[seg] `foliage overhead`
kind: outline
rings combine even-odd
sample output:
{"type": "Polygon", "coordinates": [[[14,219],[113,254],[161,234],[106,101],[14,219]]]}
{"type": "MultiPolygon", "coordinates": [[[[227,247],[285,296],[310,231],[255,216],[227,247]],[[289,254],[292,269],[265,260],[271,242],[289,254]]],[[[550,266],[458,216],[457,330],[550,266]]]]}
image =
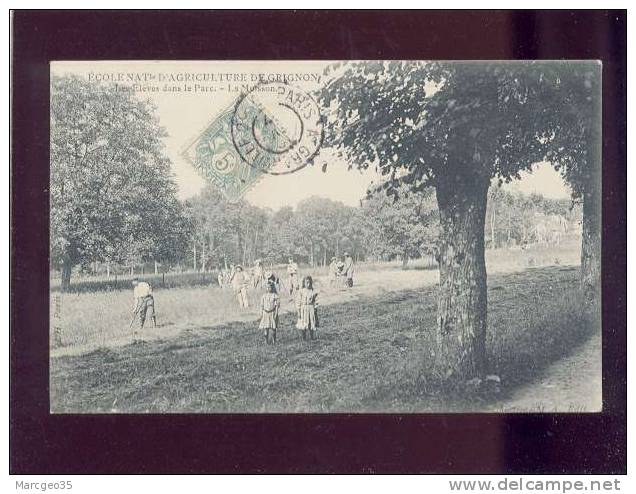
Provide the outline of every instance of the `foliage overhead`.
{"type": "Polygon", "coordinates": [[[320,93],[321,102],[328,112],[326,127],[327,144],[336,148],[355,166],[362,168],[374,166],[388,179],[385,183],[387,191],[394,193],[401,182],[417,190],[436,185],[441,180],[485,178],[497,177],[504,182],[520,177],[518,173],[547,158],[548,144],[554,137],[554,104],[568,104],[560,100],[560,62],[469,62],[367,61],[339,63],[331,66],[326,70],[327,82],[320,93]]]}
{"type": "Polygon", "coordinates": [[[546,127],[548,137],[545,143],[546,149],[546,160],[551,162],[571,186],[575,198],[580,198],[587,188],[592,189],[599,187],[600,182],[601,152],[602,143],[601,138],[601,64],[596,61],[564,62],[550,66],[549,79],[553,82],[545,88],[541,97],[544,108],[542,124],[546,127]]]}

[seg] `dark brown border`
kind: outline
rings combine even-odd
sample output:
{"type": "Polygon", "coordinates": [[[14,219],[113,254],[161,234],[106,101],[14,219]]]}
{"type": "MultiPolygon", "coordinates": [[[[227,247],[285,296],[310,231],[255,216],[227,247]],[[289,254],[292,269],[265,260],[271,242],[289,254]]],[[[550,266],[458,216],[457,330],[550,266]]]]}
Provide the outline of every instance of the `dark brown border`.
{"type": "Polygon", "coordinates": [[[626,11],[432,11],[404,12],[300,11],[16,11],[13,19],[12,207],[11,298],[10,471],[15,474],[164,473],[418,473],[626,473],[626,11]],[[589,415],[241,415],[53,416],[48,413],[48,120],[49,60],[147,59],[528,59],[601,59],[603,63],[603,349],[604,413],[589,415]]]}

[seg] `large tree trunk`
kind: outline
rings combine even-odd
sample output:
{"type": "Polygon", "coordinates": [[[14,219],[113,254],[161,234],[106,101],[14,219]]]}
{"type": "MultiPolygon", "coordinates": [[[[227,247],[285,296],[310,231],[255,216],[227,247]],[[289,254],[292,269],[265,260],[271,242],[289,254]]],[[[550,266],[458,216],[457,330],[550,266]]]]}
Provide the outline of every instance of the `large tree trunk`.
{"type": "Polygon", "coordinates": [[[587,304],[594,306],[600,299],[601,275],[601,193],[600,186],[588,186],[583,196],[582,240],[581,257],[581,287],[587,304]]]}
{"type": "Polygon", "coordinates": [[[62,260],[61,273],[61,290],[66,293],[70,288],[70,282],[73,264],[69,255],[64,255],[62,260]]]}
{"type": "Polygon", "coordinates": [[[405,250],[403,251],[402,260],[402,269],[406,269],[408,264],[409,258],[407,250],[405,250]]]}
{"type": "Polygon", "coordinates": [[[438,350],[448,373],[467,378],[484,375],[486,367],[487,278],[485,264],[484,237],[487,197],[489,182],[486,178],[461,179],[454,176],[452,180],[440,181],[436,188],[440,217],[439,259],[440,285],[438,304],[438,350]]]}

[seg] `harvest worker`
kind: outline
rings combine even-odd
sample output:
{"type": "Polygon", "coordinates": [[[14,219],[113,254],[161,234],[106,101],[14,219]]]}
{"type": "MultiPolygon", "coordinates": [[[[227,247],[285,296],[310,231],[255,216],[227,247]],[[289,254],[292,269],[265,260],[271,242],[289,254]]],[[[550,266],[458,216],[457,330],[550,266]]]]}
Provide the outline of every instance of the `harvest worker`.
{"type": "Polygon", "coordinates": [[[217,279],[219,287],[224,288],[225,282],[225,275],[224,271],[222,267],[219,267],[218,272],[217,279]]]}
{"type": "Polygon", "coordinates": [[[233,290],[237,297],[239,304],[240,308],[248,308],[249,304],[247,292],[247,287],[249,282],[245,274],[241,265],[238,265],[234,267],[235,271],[234,275],[232,279],[232,284],[233,290]]]}
{"type": "Polygon", "coordinates": [[[332,257],[330,265],[329,264],[330,284],[332,286],[337,285],[340,274],[340,271],[338,265],[338,260],[336,256],[332,257]]]}
{"type": "Polygon", "coordinates": [[[353,259],[349,253],[345,251],[344,256],[344,266],[343,270],[346,277],[346,285],[352,288],[353,284],[354,264],[353,259]]]}
{"type": "Polygon", "coordinates": [[[151,286],[146,282],[141,282],[136,278],[132,280],[134,301],[133,310],[133,315],[136,316],[139,322],[139,329],[143,329],[147,317],[150,316],[154,326],[156,329],[156,320],[154,306],[154,300],[151,286]]]}
{"type": "Polygon", "coordinates": [[[254,261],[253,276],[253,285],[255,289],[261,286],[264,288],[267,288],[264,283],[265,279],[264,271],[262,263],[262,260],[258,259],[254,261]]]}
{"type": "Polygon", "coordinates": [[[288,261],[287,271],[289,280],[289,290],[290,296],[294,291],[299,289],[298,274],[298,266],[296,262],[290,257],[288,261]]]}
{"type": "Polygon", "coordinates": [[[284,288],[284,284],[282,280],[273,272],[271,271],[267,271],[264,275],[266,284],[273,284],[275,287],[277,293],[280,293],[284,288]]]}

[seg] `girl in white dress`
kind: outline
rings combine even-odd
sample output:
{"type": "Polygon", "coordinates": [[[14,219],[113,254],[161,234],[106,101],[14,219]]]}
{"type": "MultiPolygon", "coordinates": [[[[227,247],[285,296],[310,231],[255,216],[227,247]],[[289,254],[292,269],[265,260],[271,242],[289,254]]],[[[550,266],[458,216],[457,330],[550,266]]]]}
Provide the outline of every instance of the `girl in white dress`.
{"type": "Polygon", "coordinates": [[[313,289],[313,280],[311,276],[305,276],[302,281],[302,285],[296,297],[296,304],[298,316],[296,327],[301,333],[304,340],[309,336],[312,340],[316,338],[316,329],[318,328],[317,303],[317,297],[318,293],[313,289]]]}
{"type": "Polygon", "coordinates": [[[278,315],[280,304],[280,300],[275,287],[274,283],[267,283],[266,293],[262,296],[261,303],[261,310],[262,314],[260,323],[259,324],[259,329],[263,330],[267,344],[274,343],[276,342],[276,335],[278,324],[278,315]]]}

